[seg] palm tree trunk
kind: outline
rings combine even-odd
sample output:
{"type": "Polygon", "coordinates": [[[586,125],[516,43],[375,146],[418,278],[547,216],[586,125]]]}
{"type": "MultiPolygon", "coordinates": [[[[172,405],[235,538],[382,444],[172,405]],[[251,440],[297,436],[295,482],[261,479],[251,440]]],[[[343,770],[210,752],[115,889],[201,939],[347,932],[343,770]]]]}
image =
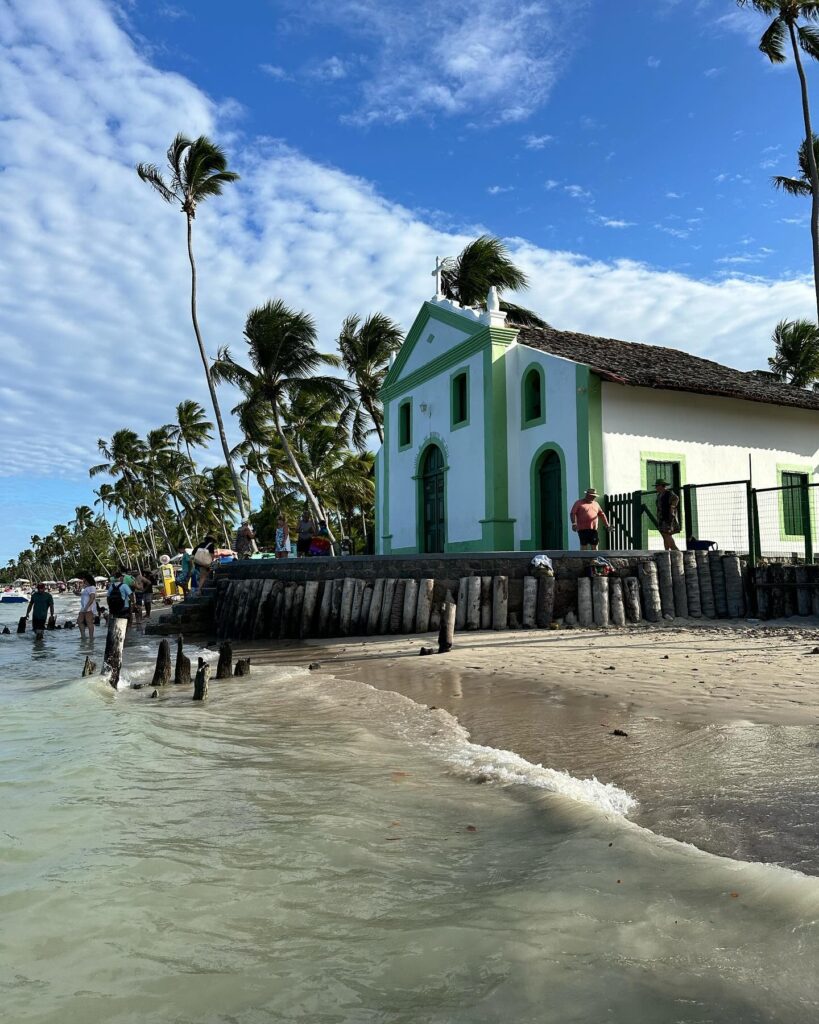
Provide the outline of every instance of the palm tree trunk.
{"type": "Polygon", "coordinates": [[[384,441],[384,436],[382,428],[377,419],[375,414],[373,405],[371,403],[367,402],[365,406],[379,438],[380,443],[383,445],[384,441]]]}
{"type": "Polygon", "coordinates": [[[208,361],[198,322],[197,307],[197,271],[192,246],[192,214],[187,211],[187,240],[188,252],[191,269],[191,313],[194,330],[201,357],[210,394],[225,459],[232,478],[237,504],[241,518],[245,519],[245,510],[241,486],[231,458],[230,451],[227,441],[221,412],[212,378],[208,361]]]}
{"type": "Polygon", "coordinates": [[[301,486],[304,494],[317,520],[325,521],[331,543],[336,543],[330,527],[329,523],[294,454],[281,426],[278,409],[275,403],[271,403],[275,429],[284,449],[293,471],[301,486]]]}
{"type": "Polygon", "coordinates": [[[191,538],[178,503],[176,496],[171,491],[171,496],[176,512],[177,520],[183,531],[189,546],[193,547],[191,538]]]}
{"type": "Polygon", "coordinates": [[[806,152],[810,177],[812,198],[811,217],[811,228],[814,280],[817,308],[817,324],[819,324],[819,176],[813,146],[813,137],[807,84],[796,35],[794,23],[789,20],[788,25],[796,67],[799,76],[806,138],[806,152]]]}

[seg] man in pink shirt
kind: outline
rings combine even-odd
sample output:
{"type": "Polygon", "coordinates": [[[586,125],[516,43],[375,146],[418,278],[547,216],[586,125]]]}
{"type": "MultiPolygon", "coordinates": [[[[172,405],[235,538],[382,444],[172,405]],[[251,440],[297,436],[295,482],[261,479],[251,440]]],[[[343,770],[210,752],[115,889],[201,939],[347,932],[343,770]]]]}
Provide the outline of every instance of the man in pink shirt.
{"type": "Polygon", "coordinates": [[[582,550],[598,550],[599,537],[598,532],[598,521],[601,520],[608,529],[609,525],[606,515],[597,501],[597,491],[593,488],[588,488],[583,499],[578,499],[571,508],[570,515],[573,531],[578,533],[582,550]]]}

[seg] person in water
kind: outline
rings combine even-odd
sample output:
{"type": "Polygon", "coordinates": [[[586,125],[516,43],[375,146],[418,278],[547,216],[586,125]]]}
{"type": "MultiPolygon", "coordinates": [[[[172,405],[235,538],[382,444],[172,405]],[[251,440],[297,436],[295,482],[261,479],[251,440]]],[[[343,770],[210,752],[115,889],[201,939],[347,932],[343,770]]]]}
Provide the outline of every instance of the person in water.
{"type": "Polygon", "coordinates": [[[32,593],[26,612],[26,620],[31,614],[33,630],[38,638],[42,638],[49,616],[53,617],[55,615],[53,597],[46,589],[44,582],[39,582],[36,591],[32,593]]]}
{"type": "Polygon", "coordinates": [[[77,619],[82,639],[85,639],[87,629],[89,638],[93,642],[95,629],[95,619],[98,614],[96,583],[93,575],[86,573],[82,578],[85,585],[80,593],[80,608],[77,619]]]}

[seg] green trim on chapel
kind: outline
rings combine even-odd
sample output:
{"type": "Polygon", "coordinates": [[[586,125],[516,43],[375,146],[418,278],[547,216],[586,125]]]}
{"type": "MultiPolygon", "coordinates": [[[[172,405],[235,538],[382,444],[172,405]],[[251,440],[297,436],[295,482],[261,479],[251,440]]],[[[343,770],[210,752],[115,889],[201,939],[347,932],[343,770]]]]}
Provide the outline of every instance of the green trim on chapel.
{"type": "Polygon", "coordinates": [[[484,349],[484,448],[485,470],[485,517],[481,519],[483,550],[514,550],[514,520],[509,518],[508,477],[508,429],[506,366],[506,350],[517,336],[517,330],[492,327],[485,330],[490,343],[484,349]]]}
{"type": "MultiPolygon", "coordinates": [[[[648,461],[661,462],[675,462],[680,464],[680,492],[687,482],[686,457],[684,453],[654,452],[640,451],[640,467],[641,489],[643,493],[649,493],[647,471],[647,465],[648,461]]],[[[692,517],[696,522],[683,524],[687,536],[695,536],[698,531],[698,525],[696,521],[696,509],[692,507],[692,517]]],[[[651,520],[644,516],[644,525],[647,529],[647,536],[657,538],[661,536],[659,532],[651,526],[651,520]]],[[[680,509],[678,513],[681,523],[684,515],[683,500],[683,494],[679,493],[680,509]]],[[[670,480],[669,485],[674,482],[670,480]]]]}
{"type": "MultiPolygon", "coordinates": [[[[777,487],[783,488],[783,477],[784,473],[798,474],[807,476],[809,485],[815,483],[813,466],[809,465],[784,464],[776,463],[777,487]]],[[[779,538],[781,542],[794,541],[804,541],[805,537],[804,533],[793,534],[786,531],[784,491],[780,490],[777,495],[779,523],[779,538]]],[[[819,519],[817,515],[817,492],[819,488],[809,487],[810,516],[813,527],[813,541],[819,541],[819,519]]]]}
{"type": "Polygon", "coordinates": [[[576,414],[578,465],[578,493],[583,494],[588,487],[595,487],[601,496],[605,491],[602,427],[602,388],[600,379],[587,365],[580,364],[576,365],[576,414]]]}
{"type": "Polygon", "coordinates": [[[470,425],[472,403],[470,369],[469,364],[458,367],[450,374],[449,381],[450,419],[450,432],[466,427],[470,425]],[[466,385],[465,418],[458,422],[454,420],[455,410],[455,400],[454,385],[456,378],[462,375],[466,376],[466,385]]]}
{"type": "MultiPolygon", "coordinates": [[[[421,553],[423,549],[423,505],[424,501],[422,469],[425,456],[428,449],[433,445],[437,446],[441,451],[444,459],[443,473],[447,474],[450,468],[448,447],[443,437],[436,432],[432,432],[424,438],[418,449],[416,456],[414,473],[412,477],[415,486],[416,498],[416,545],[414,549],[410,549],[407,553],[421,553]]],[[[448,515],[448,493],[447,478],[445,474],[444,479],[444,552],[448,551],[447,538],[449,528],[448,515]]]]}
{"type": "Polygon", "coordinates": [[[565,516],[561,521],[561,546],[563,550],[568,550],[568,504],[566,456],[560,445],[555,442],[546,442],[537,449],[531,461],[529,473],[531,538],[520,540],[520,551],[533,551],[544,550],[539,544],[538,530],[540,523],[540,485],[538,477],[538,464],[545,453],[553,450],[559,458],[561,481],[561,487],[565,516]]]}
{"type": "Polygon", "coordinates": [[[546,420],[546,381],[545,370],[542,364],[536,361],[532,361],[525,366],[521,375],[521,392],[520,396],[521,418],[521,430],[544,424],[546,420]],[[541,411],[539,416],[528,419],[526,415],[527,409],[526,383],[531,371],[535,372],[539,375],[541,394],[541,411]]]}
{"type": "Polygon", "coordinates": [[[390,493],[389,489],[390,441],[390,406],[388,402],[383,403],[383,420],[384,440],[382,446],[383,479],[382,493],[381,540],[380,550],[382,554],[391,554],[391,542],[392,536],[389,529],[389,501],[390,493]]]}

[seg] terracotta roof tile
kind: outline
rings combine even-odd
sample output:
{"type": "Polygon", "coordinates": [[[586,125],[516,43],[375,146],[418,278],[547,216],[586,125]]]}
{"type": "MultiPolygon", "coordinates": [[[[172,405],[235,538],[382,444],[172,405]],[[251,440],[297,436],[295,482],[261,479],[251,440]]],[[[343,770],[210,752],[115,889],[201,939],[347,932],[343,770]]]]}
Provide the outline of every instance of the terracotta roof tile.
{"type": "Polygon", "coordinates": [[[691,392],[819,411],[819,393],[777,382],[765,374],[755,371],[745,372],[671,348],[597,337],[578,333],[562,331],[550,328],[521,328],[518,337],[520,343],[545,352],[587,365],[603,379],[626,385],[648,388],[691,392]]]}

